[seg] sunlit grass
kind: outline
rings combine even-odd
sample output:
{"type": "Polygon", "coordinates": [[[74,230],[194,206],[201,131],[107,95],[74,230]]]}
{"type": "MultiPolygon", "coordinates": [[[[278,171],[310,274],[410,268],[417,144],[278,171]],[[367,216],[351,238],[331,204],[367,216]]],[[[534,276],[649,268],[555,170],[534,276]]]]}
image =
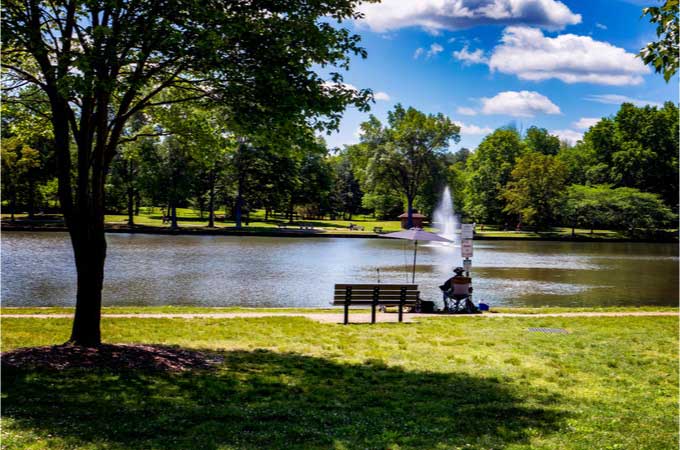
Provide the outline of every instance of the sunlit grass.
{"type": "MultiPolygon", "coordinates": [[[[158,343],[219,352],[226,360],[217,370],[184,373],[179,375],[93,370],[3,372],[3,448],[224,448],[337,448],[610,449],[677,449],[678,374],[677,370],[678,322],[676,317],[565,318],[437,318],[409,324],[343,325],[322,324],[301,318],[277,317],[256,319],[103,319],[104,340],[111,343],[158,343]],[[528,327],[566,328],[570,334],[529,333],[528,327]]],[[[66,340],[70,330],[69,319],[3,319],[2,350],[26,346],[57,344],[66,340]]]]}

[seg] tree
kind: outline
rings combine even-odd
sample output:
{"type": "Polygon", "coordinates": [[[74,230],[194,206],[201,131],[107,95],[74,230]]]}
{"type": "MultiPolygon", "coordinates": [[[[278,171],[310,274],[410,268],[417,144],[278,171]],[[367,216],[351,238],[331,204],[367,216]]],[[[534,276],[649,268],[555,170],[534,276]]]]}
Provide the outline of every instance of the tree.
{"type": "Polygon", "coordinates": [[[633,188],[613,188],[609,185],[586,186],[580,185],[573,185],[568,188],[563,211],[564,216],[572,225],[572,235],[576,225],[584,225],[589,227],[592,233],[596,226],[602,226],[622,230],[629,234],[652,231],[668,225],[678,219],[656,194],[646,193],[633,188]]]}
{"type": "Polygon", "coordinates": [[[340,212],[342,219],[352,220],[352,216],[358,212],[362,202],[363,194],[358,181],[355,177],[350,158],[346,149],[339,152],[331,158],[330,162],[333,169],[333,182],[332,199],[334,212],[340,212]]]}
{"type": "Polygon", "coordinates": [[[15,221],[15,214],[17,206],[17,200],[21,190],[29,189],[32,193],[35,188],[35,179],[41,164],[40,159],[40,153],[36,150],[26,145],[17,137],[4,139],[0,150],[2,173],[4,196],[9,197],[11,221],[15,221]]]}
{"type": "Polygon", "coordinates": [[[534,152],[530,152],[518,159],[514,168],[511,173],[511,178],[502,194],[507,203],[504,211],[519,215],[522,221],[540,228],[553,224],[558,211],[559,204],[564,193],[565,184],[568,173],[566,166],[557,157],[534,152]]]}
{"type": "Polygon", "coordinates": [[[614,214],[609,199],[611,195],[611,186],[607,185],[590,186],[580,185],[570,185],[566,192],[565,200],[562,205],[562,210],[563,220],[570,224],[572,228],[572,236],[575,235],[575,227],[579,225],[589,227],[593,234],[595,226],[605,226],[613,222],[614,214]]]}
{"type": "Polygon", "coordinates": [[[466,210],[476,222],[491,223],[502,223],[507,218],[504,209],[504,200],[502,196],[503,189],[510,179],[515,160],[525,152],[525,145],[522,141],[517,130],[510,128],[500,128],[485,137],[476,150],[467,161],[468,182],[465,194],[466,204],[466,210]]]}
{"type": "Polygon", "coordinates": [[[625,102],[614,117],[602,119],[585,133],[582,145],[578,146],[581,151],[592,152],[593,159],[589,167],[585,168],[587,183],[592,184],[610,184],[616,187],[630,187],[649,192],[660,194],[668,206],[678,207],[678,166],[677,149],[679,144],[678,135],[678,107],[667,101],[662,108],[649,106],[639,107],[625,102]]]}
{"type": "Polygon", "coordinates": [[[368,177],[375,183],[385,182],[394,190],[399,192],[406,200],[408,217],[407,227],[412,227],[413,201],[421,191],[428,172],[437,161],[437,156],[442,154],[448,148],[450,141],[456,142],[460,140],[460,128],[441,113],[436,115],[431,114],[427,115],[411,107],[406,110],[398,103],[392,111],[388,112],[388,126],[384,127],[374,116],[362,124],[361,146],[366,154],[368,162],[367,169],[368,177]]]}
{"type": "Polygon", "coordinates": [[[183,0],[91,2],[82,0],[8,0],[2,5],[2,61],[8,80],[17,91],[30,84],[43,91],[49,105],[57,163],[60,203],[73,246],[77,273],[76,308],[70,342],[90,346],[101,343],[100,316],[106,245],[104,230],[104,185],[128,118],[137,112],[160,103],[156,96],[172,86],[184,93],[179,102],[209,96],[221,104],[234,120],[264,128],[279,123],[311,122],[316,126],[336,126],[346,104],[353,104],[365,111],[371,91],[358,91],[343,84],[341,74],[331,71],[330,84],[314,72],[315,67],[348,68],[351,54],[365,56],[358,37],[329,22],[360,18],[355,0],[324,0],[311,3],[303,0],[231,2],[216,0],[202,2],[183,0]],[[72,142],[75,147],[74,160],[71,155],[72,142]]]}
{"type": "Polygon", "coordinates": [[[657,73],[662,73],[667,83],[678,70],[680,47],[678,41],[680,38],[680,30],[678,14],[678,0],[666,0],[662,6],[647,7],[643,9],[643,16],[648,15],[649,19],[652,24],[657,24],[656,34],[659,39],[658,41],[649,43],[638,53],[646,65],[652,65],[657,73]]]}
{"type": "Polygon", "coordinates": [[[540,128],[533,126],[527,129],[524,141],[529,150],[547,155],[556,155],[560,149],[560,142],[558,137],[549,134],[545,128],[540,128]]]}

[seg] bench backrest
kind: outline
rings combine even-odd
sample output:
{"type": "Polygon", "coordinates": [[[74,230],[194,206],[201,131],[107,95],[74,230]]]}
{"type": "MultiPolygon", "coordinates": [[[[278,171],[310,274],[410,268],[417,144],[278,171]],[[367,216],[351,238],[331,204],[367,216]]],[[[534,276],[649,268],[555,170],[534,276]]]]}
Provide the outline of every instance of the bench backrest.
{"type": "Polygon", "coordinates": [[[418,285],[412,284],[336,284],[334,291],[334,304],[344,304],[348,301],[352,304],[371,304],[375,302],[383,304],[397,304],[402,302],[406,304],[416,303],[419,295],[418,285]]]}

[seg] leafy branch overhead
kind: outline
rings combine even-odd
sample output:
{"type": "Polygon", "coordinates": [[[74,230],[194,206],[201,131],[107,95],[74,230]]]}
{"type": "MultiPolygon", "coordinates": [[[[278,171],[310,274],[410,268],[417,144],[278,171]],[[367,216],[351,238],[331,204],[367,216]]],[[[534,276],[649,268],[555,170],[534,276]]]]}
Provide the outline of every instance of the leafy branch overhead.
{"type": "Polygon", "coordinates": [[[656,30],[656,34],[659,40],[655,42],[651,42],[642,49],[639,54],[645,64],[651,64],[657,73],[662,73],[667,83],[673,75],[677,72],[679,63],[680,53],[679,38],[680,40],[680,31],[678,11],[679,4],[679,0],[668,0],[661,6],[648,7],[643,9],[643,16],[649,16],[649,19],[652,24],[657,24],[656,30]]]}

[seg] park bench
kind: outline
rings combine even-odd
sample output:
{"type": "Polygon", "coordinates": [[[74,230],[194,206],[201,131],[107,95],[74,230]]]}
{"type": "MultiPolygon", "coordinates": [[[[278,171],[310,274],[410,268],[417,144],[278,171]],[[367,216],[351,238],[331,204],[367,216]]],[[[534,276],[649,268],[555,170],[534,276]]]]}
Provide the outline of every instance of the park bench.
{"type": "Polygon", "coordinates": [[[282,229],[286,229],[288,225],[279,223],[277,225],[277,228],[282,229]]]}
{"type": "Polygon", "coordinates": [[[362,226],[357,225],[353,224],[350,223],[349,228],[349,230],[354,231],[364,231],[364,227],[362,226]]]}
{"type": "Polygon", "coordinates": [[[371,323],[375,323],[376,319],[376,309],[378,305],[389,306],[398,306],[399,322],[402,322],[404,305],[414,307],[419,300],[419,295],[418,286],[414,284],[336,284],[334,290],[334,296],[333,305],[340,306],[344,306],[344,324],[349,324],[349,307],[352,305],[371,305],[371,323]]]}
{"type": "Polygon", "coordinates": [[[383,232],[383,227],[377,227],[377,226],[373,228],[373,231],[378,234],[383,232]]]}
{"type": "Polygon", "coordinates": [[[299,229],[302,230],[313,230],[314,228],[314,226],[310,224],[300,223],[299,225],[299,229]]]}

